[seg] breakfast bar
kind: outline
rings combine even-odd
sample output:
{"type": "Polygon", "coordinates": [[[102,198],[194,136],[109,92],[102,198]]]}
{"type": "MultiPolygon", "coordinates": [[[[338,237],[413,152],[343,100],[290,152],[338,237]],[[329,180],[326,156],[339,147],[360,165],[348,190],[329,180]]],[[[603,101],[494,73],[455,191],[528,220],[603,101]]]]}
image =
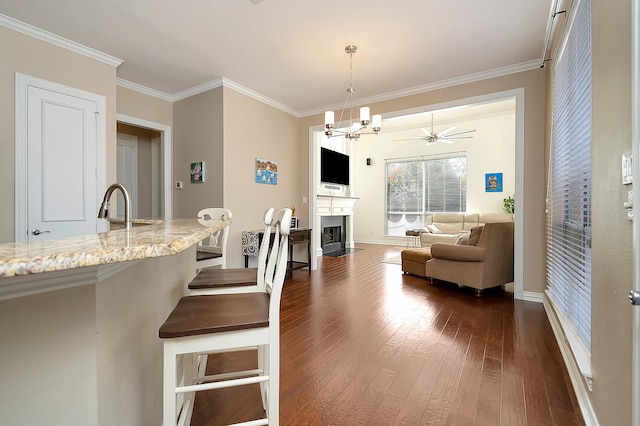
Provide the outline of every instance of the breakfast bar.
{"type": "Polygon", "coordinates": [[[162,346],[158,336],[158,329],[181,296],[187,294],[186,285],[195,275],[195,244],[229,224],[227,220],[210,227],[203,226],[195,219],[175,219],[164,221],[135,221],[131,230],[120,229],[102,233],[41,242],[0,244],[0,375],[3,385],[0,389],[0,424],[131,425],[162,424],[162,346]]]}

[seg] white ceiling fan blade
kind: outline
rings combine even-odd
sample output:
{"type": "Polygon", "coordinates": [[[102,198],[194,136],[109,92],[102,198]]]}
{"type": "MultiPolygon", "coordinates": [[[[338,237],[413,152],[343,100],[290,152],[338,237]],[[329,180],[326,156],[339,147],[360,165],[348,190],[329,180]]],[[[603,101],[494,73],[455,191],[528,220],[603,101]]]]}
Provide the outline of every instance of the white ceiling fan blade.
{"type": "Polygon", "coordinates": [[[437,134],[440,137],[442,137],[446,135],[450,132],[456,129],[458,127],[454,126],[452,126],[437,134]]]}
{"type": "Polygon", "coordinates": [[[425,128],[421,128],[421,129],[424,133],[425,135],[429,137],[433,136],[433,134],[426,129],[425,128]]]}
{"type": "Polygon", "coordinates": [[[446,139],[439,139],[439,141],[445,143],[450,144],[454,143],[454,141],[446,139]]]}
{"type": "Polygon", "coordinates": [[[425,146],[435,145],[437,143],[434,141],[427,141],[425,144],[425,146]]]}
{"type": "Polygon", "coordinates": [[[462,131],[449,134],[446,136],[449,138],[451,137],[460,135],[475,132],[476,130],[474,129],[472,130],[462,131]]]}
{"type": "Polygon", "coordinates": [[[463,139],[472,139],[472,136],[447,136],[446,139],[454,140],[463,139]]]}

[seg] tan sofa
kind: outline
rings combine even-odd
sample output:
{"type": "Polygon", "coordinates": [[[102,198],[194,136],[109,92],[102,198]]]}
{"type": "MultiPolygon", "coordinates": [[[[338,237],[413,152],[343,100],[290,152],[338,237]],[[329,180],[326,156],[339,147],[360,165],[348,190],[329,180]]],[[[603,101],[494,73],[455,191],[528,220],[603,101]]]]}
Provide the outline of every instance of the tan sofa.
{"type": "Polygon", "coordinates": [[[427,222],[424,227],[420,230],[420,245],[423,247],[429,247],[434,243],[447,243],[454,244],[460,235],[471,230],[474,227],[483,225],[489,222],[513,222],[513,214],[505,213],[435,213],[428,216],[427,222]]]}
{"type": "Polygon", "coordinates": [[[514,222],[491,222],[485,224],[483,228],[476,246],[439,243],[432,244],[430,248],[431,259],[426,262],[426,275],[431,278],[458,284],[476,289],[476,295],[480,296],[484,289],[513,282],[514,246],[514,222]]]}

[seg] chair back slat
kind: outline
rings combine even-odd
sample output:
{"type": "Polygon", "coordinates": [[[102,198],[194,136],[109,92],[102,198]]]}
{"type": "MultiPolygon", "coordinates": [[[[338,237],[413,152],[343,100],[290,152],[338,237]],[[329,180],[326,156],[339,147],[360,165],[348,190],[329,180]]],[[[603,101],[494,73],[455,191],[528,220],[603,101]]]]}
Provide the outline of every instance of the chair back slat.
{"type": "Polygon", "coordinates": [[[267,259],[269,255],[272,226],[275,208],[270,208],[265,211],[264,220],[265,227],[261,244],[259,249],[257,273],[257,283],[258,291],[265,291],[265,280],[264,280],[266,269],[267,259]]]}
{"type": "Polygon", "coordinates": [[[271,294],[270,309],[270,321],[275,322],[277,327],[279,316],[280,300],[287,268],[290,227],[292,214],[292,209],[285,208],[278,211],[273,218],[272,225],[275,229],[274,240],[266,268],[265,277],[265,290],[271,294]]]}

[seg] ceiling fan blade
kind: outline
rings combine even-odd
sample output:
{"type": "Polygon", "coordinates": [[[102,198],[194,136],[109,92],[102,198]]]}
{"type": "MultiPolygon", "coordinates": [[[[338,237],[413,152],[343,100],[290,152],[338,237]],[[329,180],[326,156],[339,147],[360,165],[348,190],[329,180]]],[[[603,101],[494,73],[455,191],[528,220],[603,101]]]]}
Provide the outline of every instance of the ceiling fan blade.
{"type": "Polygon", "coordinates": [[[449,138],[453,136],[455,136],[469,133],[477,131],[474,129],[472,130],[462,131],[449,134],[446,136],[449,138]]]}
{"type": "Polygon", "coordinates": [[[423,131],[425,135],[429,137],[434,136],[433,133],[429,132],[427,129],[423,128],[420,129],[423,131]]]}
{"type": "Polygon", "coordinates": [[[446,135],[457,128],[456,126],[452,126],[436,134],[440,137],[442,137],[446,135]]]}
{"type": "Polygon", "coordinates": [[[434,141],[427,141],[425,144],[425,146],[428,146],[436,144],[436,142],[434,141]]]}
{"type": "Polygon", "coordinates": [[[443,139],[442,138],[437,141],[445,143],[450,144],[454,143],[454,141],[453,140],[443,139]]]}
{"type": "Polygon", "coordinates": [[[463,139],[472,139],[472,136],[447,136],[444,138],[452,140],[463,139]]]}

